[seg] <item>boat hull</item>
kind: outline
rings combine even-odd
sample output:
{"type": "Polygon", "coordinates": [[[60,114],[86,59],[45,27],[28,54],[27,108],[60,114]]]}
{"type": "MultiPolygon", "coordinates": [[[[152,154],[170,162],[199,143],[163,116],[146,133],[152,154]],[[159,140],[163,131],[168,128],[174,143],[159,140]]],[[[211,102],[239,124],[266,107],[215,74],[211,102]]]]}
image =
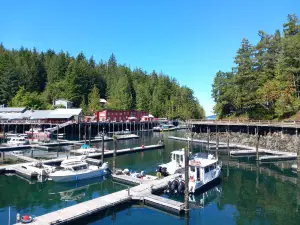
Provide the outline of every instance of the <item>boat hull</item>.
{"type": "Polygon", "coordinates": [[[99,177],[109,174],[109,170],[105,169],[100,169],[98,170],[90,171],[85,173],[71,174],[62,175],[58,175],[54,173],[55,174],[50,174],[49,176],[53,181],[58,182],[69,182],[83,180],[92,178],[99,177]]]}

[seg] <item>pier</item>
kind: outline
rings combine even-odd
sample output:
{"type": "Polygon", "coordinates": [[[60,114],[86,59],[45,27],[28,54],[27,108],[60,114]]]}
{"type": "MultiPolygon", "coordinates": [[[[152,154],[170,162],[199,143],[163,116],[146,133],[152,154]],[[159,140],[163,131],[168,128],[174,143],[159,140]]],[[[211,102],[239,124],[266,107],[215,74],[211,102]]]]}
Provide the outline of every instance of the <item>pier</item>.
{"type": "MultiPolygon", "coordinates": [[[[168,181],[179,175],[173,175],[157,180],[153,180],[145,181],[141,184],[137,186],[133,187],[107,195],[100,197],[62,209],[40,216],[36,217],[31,224],[35,225],[64,224],[70,223],[75,221],[92,215],[124,203],[142,202],[147,205],[161,209],[170,212],[180,214],[184,209],[184,205],[183,203],[157,196],[153,194],[156,191],[160,191],[167,187],[168,181]]],[[[120,175],[114,175],[114,179],[119,178],[119,180],[123,181],[127,180],[126,176],[118,177],[120,175]]],[[[127,176],[129,180],[132,177],[127,176]]],[[[21,223],[17,223],[17,225],[21,225],[21,223]]]]}

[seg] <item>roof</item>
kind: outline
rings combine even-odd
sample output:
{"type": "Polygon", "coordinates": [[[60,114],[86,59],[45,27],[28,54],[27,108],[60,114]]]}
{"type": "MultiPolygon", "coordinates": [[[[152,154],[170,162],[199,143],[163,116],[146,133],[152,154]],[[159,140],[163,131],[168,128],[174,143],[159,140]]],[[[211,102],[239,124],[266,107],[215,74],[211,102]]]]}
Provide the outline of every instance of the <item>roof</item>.
{"type": "Polygon", "coordinates": [[[104,99],[100,99],[99,102],[102,103],[106,103],[108,102],[104,99]]]}
{"type": "Polygon", "coordinates": [[[171,152],[173,154],[180,155],[184,155],[184,149],[180,150],[176,150],[171,152]]]}
{"type": "Polygon", "coordinates": [[[77,116],[81,114],[82,109],[56,109],[54,110],[37,110],[33,111],[30,117],[30,119],[68,119],[72,117],[73,116],[77,116]]]}
{"type": "Polygon", "coordinates": [[[63,101],[73,103],[71,101],[64,99],[56,99],[55,102],[58,101],[63,101]]]}
{"type": "Polygon", "coordinates": [[[5,107],[1,108],[0,106],[0,114],[1,112],[6,113],[11,113],[13,112],[18,113],[16,112],[20,113],[25,111],[27,109],[24,107],[5,107]]]}
{"type": "Polygon", "coordinates": [[[215,159],[212,159],[202,158],[196,158],[198,159],[190,160],[189,163],[190,166],[205,167],[215,163],[219,160],[215,159]]]}

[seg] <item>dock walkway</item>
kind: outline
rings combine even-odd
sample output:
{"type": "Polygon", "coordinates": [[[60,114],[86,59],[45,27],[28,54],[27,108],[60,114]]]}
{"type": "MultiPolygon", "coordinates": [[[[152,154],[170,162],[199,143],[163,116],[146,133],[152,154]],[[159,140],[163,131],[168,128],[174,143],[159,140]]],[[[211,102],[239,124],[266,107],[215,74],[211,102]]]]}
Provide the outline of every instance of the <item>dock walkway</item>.
{"type": "MultiPolygon", "coordinates": [[[[65,208],[40,216],[36,217],[34,221],[30,224],[37,225],[64,224],[73,222],[78,219],[82,219],[83,218],[123,203],[129,203],[133,201],[143,201],[143,203],[148,205],[157,207],[171,212],[175,212],[179,213],[185,208],[183,203],[168,199],[158,196],[152,194],[154,191],[162,188],[167,186],[167,182],[174,177],[174,175],[158,180],[150,180],[146,181],[139,185],[126,190],[119,191],[111,194],[100,197],[81,203],[65,208]]],[[[121,180],[132,179],[128,176],[124,176],[118,177],[120,175],[114,175],[114,178],[118,178],[121,180]]],[[[21,223],[17,223],[17,225],[21,225],[21,223]]]]}

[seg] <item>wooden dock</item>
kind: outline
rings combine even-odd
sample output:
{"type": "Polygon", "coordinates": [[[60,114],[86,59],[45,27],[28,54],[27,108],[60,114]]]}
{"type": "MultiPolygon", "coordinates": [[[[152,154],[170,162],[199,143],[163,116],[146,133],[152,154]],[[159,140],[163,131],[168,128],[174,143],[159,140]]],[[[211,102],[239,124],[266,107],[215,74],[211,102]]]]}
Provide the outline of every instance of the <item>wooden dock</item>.
{"type": "MultiPolygon", "coordinates": [[[[290,160],[294,160],[297,158],[297,154],[295,153],[288,152],[276,151],[265,149],[258,149],[258,151],[259,155],[265,154],[263,156],[259,156],[258,161],[279,161],[290,160]]],[[[243,157],[256,156],[256,151],[253,147],[252,149],[250,146],[248,150],[236,150],[230,151],[230,156],[237,157],[243,157]]]]}
{"type": "MultiPolygon", "coordinates": [[[[70,223],[83,218],[102,211],[107,209],[118,205],[124,203],[129,203],[133,201],[141,201],[145,204],[159,208],[171,212],[179,214],[185,208],[183,203],[168,199],[158,196],[152,194],[153,191],[167,186],[168,181],[174,177],[170,176],[159,180],[152,180],[131,188],[100,197],[59,210],[40,216],[36,217],[31,224],[36,225],[63,224],[70,223]]],[[[126,180],[126,176],[119,179],[126,180]]],[[[119,175],[114,175],[115,179],[119,175]]],[[[16,224],[21,225],[21,222],[16,224]]]]}
{"type": "MultiPolygon", "coordinates": [[[[123,149],[117,150],[117,155],[131,154],[132,153],[144,151],[156,149],[160,149],[164,147],[164,144],[158,144],[156,145],[152,145],[136,147],[123,149]]],[[[101,157],[102,156],[101,149],[100,150],[99,148],[97,153],[90,153],[88,156],[88,157],[93,158],[101,157]]],[[[109,157],[113,156],[113,154],[114,150],[106,150],[105,149],[104,156],[109,157]]],[[[70,153],[76,154],[80,155],[79,154],[76,150],[71,150],[70,153]]]]}

